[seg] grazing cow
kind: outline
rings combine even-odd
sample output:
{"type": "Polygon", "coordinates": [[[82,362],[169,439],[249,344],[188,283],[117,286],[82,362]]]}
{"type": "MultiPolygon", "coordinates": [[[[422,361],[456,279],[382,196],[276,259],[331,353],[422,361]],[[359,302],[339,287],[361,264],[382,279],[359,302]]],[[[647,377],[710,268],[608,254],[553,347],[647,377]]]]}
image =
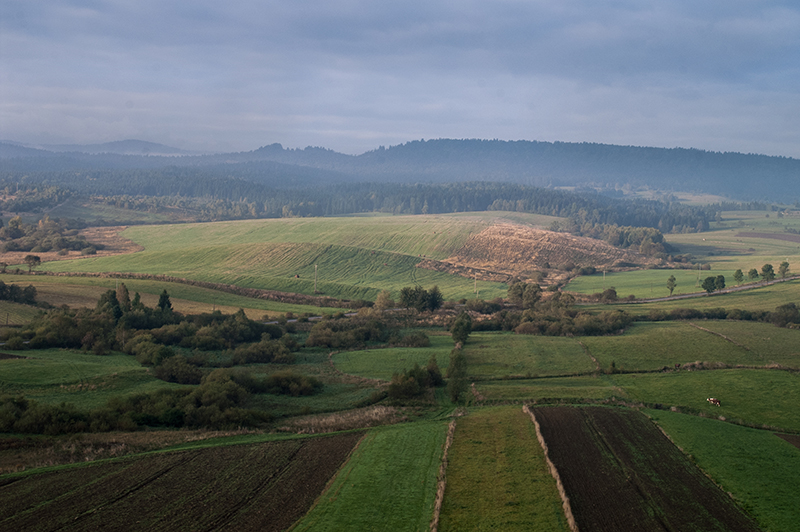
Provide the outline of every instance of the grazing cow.
{"type": "Polygon", "coordinates": [[[721,406],[720,401],[720,400],[716,398],[710,397],[711,398],[707,398],[707,401],[713,405],[720,406],[721,406]]]}

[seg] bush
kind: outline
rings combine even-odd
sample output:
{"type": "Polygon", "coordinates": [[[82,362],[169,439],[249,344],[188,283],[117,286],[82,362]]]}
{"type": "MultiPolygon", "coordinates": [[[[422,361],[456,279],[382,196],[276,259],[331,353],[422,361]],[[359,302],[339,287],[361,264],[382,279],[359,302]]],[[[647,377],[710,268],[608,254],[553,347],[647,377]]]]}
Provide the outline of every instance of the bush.
{"type": "Polygon", "coordinates": [[[321,391],[323,387],[322,382],[315,378],[299,374],[292,371],[283,371],[272,374],[265,381],[267,393],[278,395],[290,395],[294,397],[313,395],[321,391]]]}

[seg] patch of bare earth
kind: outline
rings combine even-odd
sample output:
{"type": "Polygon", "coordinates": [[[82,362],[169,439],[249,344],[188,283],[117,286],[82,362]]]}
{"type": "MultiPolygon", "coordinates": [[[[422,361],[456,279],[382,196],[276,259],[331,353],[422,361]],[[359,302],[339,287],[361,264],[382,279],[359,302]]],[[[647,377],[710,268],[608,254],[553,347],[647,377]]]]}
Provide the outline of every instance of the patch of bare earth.
{"type": "Polygon", "coordinates": [[[426,260],[419,263],[418,267],[489,281],[506,282],[513,278],[525,279],[533,277],[539,272],[548,272],[548,281],[558,281],[559,273],[551,270],[570,262],[578,266],[593,266],[599,269],[615,269],[626,263],[645,264],[657,262],[653,259],[631,251],[618,248],[599,240],[508,223],[500,223],[470,237],[463,247],[452,256],[442,261],[426,260]]]}
{"type": "Polygon", "coordinates": [[[800,435],[778,434],[775,435],[800,449],[800,435]]]}
{"type": "Polygon", "coordinates": [[[70,251],[62,255],[55,251],[43,252],[0,252],[0,261],[9,264],[23,264],[25,256],[33,254],[39,257],[44,262],[73,259],[87,257],[98,257],[124,254],[142,251],[143,247],[130,240],[124,238],[119,235],[128,226],[112,226],[108,227],[94,227],[81,230],[80,234],[85,237],[89,244],[101,244],[104,249],[98,249],[95,255],[82,255],[80,251],[70,251]]]}

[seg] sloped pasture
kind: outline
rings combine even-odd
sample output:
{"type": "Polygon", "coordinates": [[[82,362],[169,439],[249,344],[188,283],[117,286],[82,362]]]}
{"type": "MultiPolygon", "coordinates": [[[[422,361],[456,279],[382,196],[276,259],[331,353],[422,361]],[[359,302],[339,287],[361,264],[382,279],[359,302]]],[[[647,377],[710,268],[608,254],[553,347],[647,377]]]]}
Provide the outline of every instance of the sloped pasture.
{"type": "Polygon", "coordinates": [[[197,530],[276,531],[285,529],[305,513],[360,439],[361,432],[333,436],[160,453],[35,474],[0,478],[0,495],[4,502],[0,511],[0,529],[8,531],[95,530],[103,528],[121,530],[197,530]]]}
{"type": "Polygon", "coordinates": [[[716,486],[670,442],[646,416],[637,411],[595,407],[542,407],[533,409],[549,451],[549,456],[559,473],[579,529],[583,532],[601,531],[606,532],[640,530],[673,530],[705,532],[758,531],[758,526],[738,508],[730,497],[716,486]]]}

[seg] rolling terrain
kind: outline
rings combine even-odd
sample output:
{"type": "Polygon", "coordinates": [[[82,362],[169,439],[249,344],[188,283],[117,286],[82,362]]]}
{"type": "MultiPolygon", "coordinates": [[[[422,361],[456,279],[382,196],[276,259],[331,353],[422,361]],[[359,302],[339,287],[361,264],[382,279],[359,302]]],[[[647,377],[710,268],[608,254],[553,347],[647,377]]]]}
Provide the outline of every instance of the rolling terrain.
{"type": "MultiPolygon", "coordinates": [[[[162,453],[139,454],[168,444],[134,445],[125,433],[49,437],[5,435],[0,439],[0,494],[29,503],[6,507],[3,529],[54,529],[69,521],[87,525],[136,513],[139,529],[189,529],[199,521],[213,528],[263,527],[274,511],[258,501],[290,496],[307,476],[321,481],[301,491],[306,501],[274,529],[343,530],[358,522],[359,529],[426,530],[438,514],[439,529],[568,530],[562,495],[566,494],[581,530],[629,529],[630,520],[675,522],[680,530],[800,530],[799,493],[793,480],[800,472],[800,450],[788,441],[800,434],[799,400],[800,331],[763,322],[710,319],[647,321],[648,313],[681,307],[771,309],[799,299],[797,280],[735,294],[622,306],[578,306],[578,312],[621,308],[641,318],[612,336],[538,336],[474,329],[463,346],[469,387],[464,400],[456,404],[441,387],[408,404],[387,404],[384,394],[394,376],[434,358],[444,374],[455,352],[446,322],[456,311],[445,309],[441,320],[423,324],[428,346],[411,347],[374,343],[356,349],[301,346],[290,368],[323,382],[320,394],[300,397],[253,393],[247,404],[275,416],[269,426],[225,438],[211,432],[162,453]],[[542,436],[550,451],[583,441],[582,453],[598,456],[578,472],[571,461],[549,456],[564,485],[560,495],[532,421],[521,406],[554,418],[579,416],[586,429],[552,422],[542,436]],[[634,501],[616,510],[610,501],[595,511],[593,489],[611,477],[620,481],[619,500],[634,501]],[[675,502],[693,504],[694,496],[675,492],[691,484],[692,493],[709,493],[706,513],[676,509],[675,502]],[[148,507],[148,501],[167,497],[172,517],[148,507]],[[86,457],[118,457],[94,464],[63,465],[86,457]],[[339,436],[298,438],[295,433],[339,432],[339,436]],[[313,466],[315,457],[334,456],[327,469],[313,466]],[[213,481],[214,492],[185,485],[187,475],[200,488],[213,481]],[[456,427],[448,441],[449,422],[456,427]]],[[[447,299],[474,299],[475,273],[521,277],[546,272],[545,282],[560,278],[562,262],[603,267],[645,259],[583,239],[545,230],[553,218],[494,212],[448,215],[289,219],[130,227],[121,234],[143,249],[132,253],[49,262],[37,269],[81,272],[140,272],[313,294],[315,264],[319,290],[331,296],[373,298],[387,288],[395,298],[403,286],[439,284],[447,299]],[[424,261],[448,265],[463,276],[419,267],[424,261]]],[[[0,396],[23,396],[47,405],[71,404],[80,409],[100,408],[110,399],[186,388],[154,378],[154,370],[119,352],[98,356],[84,350],[17,350],[0,357],[0,396]]],[[[288,312],[332,312],[322,308],[287,306],[194,286],[151,279],[123,279],[151,308],[167,288],[178,311],[245,310],[253,317],[288,312]]],[[[790,250],[792,240],[757,237],[742,243],[749,256],[733,253],[741,228],[720,227],[710,234],[676,235],[712,264],[711,274],[733,274],[716,263],[758,267],[790,250]]],[[[93,308],[99,296],[116,286],[115,277],[66,277],[7,274],[4,283],[34,284],[44,300],[93,308]]],[[[683,291],[696,281],[697,270],[648,270],[607,273],[605,283],[646,295],[674,272],[683,291]]],[[[286,369],[286,364],[253,362],[238,368],[259,379],[286,369]]],[[[488,279],[477,282],[481,298],[506,297],[507,283],[488,279]]],[[[769,217],[751,215],[755,233],[782,234],[769,217]]],[[[291,327],[301,345],[313,325],[300,321],[291,327]]],[[[602,274],[577,278],[571,283],[602,282],[602,274]]],[[[155,439],[166,431],[133,433],[155,439]]],[[[339,315],[321,321],[335,324],[347,319],[339,315]]],[[[222,351],[209,354],[209,360],[223,360],[222,351]]]]}

